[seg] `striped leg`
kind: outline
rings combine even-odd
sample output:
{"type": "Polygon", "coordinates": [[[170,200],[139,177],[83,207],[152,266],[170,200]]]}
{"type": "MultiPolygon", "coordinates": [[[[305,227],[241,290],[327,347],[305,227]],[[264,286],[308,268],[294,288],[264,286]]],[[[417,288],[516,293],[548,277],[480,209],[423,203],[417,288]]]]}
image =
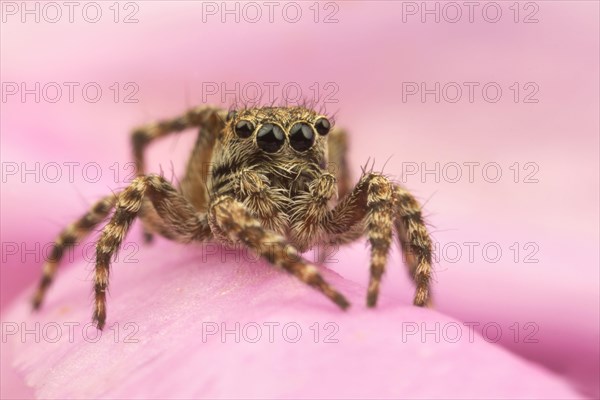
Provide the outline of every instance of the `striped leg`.
{"type": "Polygon", "coordinates": [[[394,196],[397,204],[396,211],[395,226],[403,252],[410,274],[416,285],[416,292],[414,300],[414,304],[420,306],[432,306],[430,287],[430,280],[432,269],[432,242],[423,219],[420,206],[414,197],[406,190],[396,185],[394,196]]]}
{"type": "Polygon", "coordinates": [[[66,227],[59,235],[52,248],[50,257],[45,263],[43,267],[42,277],[35,294],[32,300],[33,308],[37,309],[41,306],[47,291],[53,280],[61,260],[66,250],[73,247],[79,242],[89,235],[99,223],[103,221],[114,207],[116,200],[116,195],[110,195],[100,200],[83,216],[80,219],[66,227]]]}
{"type": "Polygon", "coordinates": [[[366,221],[367,233],[371,248],[371,255],[370,278],[367,297],[367,305],[372,308],[376,305],[378,297],[381,278],[384,272],[387,259],[393,236],[393,205],[392,200],[393,190],[393,186],[389,180],[382,176],[374,176],[370,179],[367,191],[367,216],[366,221]]]}
{"type": "Polygon", "coordinates": [[[112,257],[119,249],[123,240],[136,217],[145,198],[151,199],[152,204],[163,221],[160,232],[169,238],[184,243],[194,240],[204,240],[210,237],[211,233],[205,214],[198,213],[192,205],[165,179],[155,174],[136,178],[124,191],[119,194],[114,213],[110,221],[103,230],[96,248],[96,261],[94,281],[95,304],[93,319],[99,329],[103,329],[106,319],[106,293],[109,283],[109,268],[112,257]]]}
{"type": "Polygon", "coordinates": [[[377,174],[369,174],[362,177],[352,192],[339,203],[331,212],[327,225],[328,230],[335,236],[334,243],[345,243],[356,238],[362,224],[366,229],[371,249],[370,272],[370,278],[367,295],[367,305],[371,307],[376,306],[381,279],[385,271],[385,267],[393,236],[393,184],[384,176],[377,174]]]}
{"type": "Polygon", "coordinates": [[[183,115],[175,118],[139,127],[133,130],[131,138],[138,177],[145,175],[145,160],[144,153],[146,148],[150,143],[159,138],[164,137],[171,133],[180,132],[187,129],[203,126],[209,128],[214,128],[223,124],[224,112],[222,109],[208,106],[201,106],[190,110],[183,115]]]}
{"type": "Polygon", "coordinates": [[[378,298],[379,288],[393,236],[393,226],[398,231],[405,254],[409,253],[407,262],[417,288],[414,300],[414,305],[423,306],[429,305],[429,280],[431,272],[431,241],[420,212],[420,207],[412,195],[405,190],[390,182],[388,178],[378,174],[369,174],[362,177],[354,190],[335,207],[327,220],[326,225],[332,243],[343,244],[357,239],[364,223],[371,247],[370,280],[367,297],[367,306],[375,306],[378,298]],[[408,248],[412,252],[405,252],[408,248]]]}
{"type": "Polygon", "coordinates": [[[283,237],[263,228],[258,220],[247,211],[243,204],[229,196],[222,196],[211,205],[209,219],[214,231],[219,232],[220,236],[234,243],[240,242],[274,265],[282,268],[322,293],[335,303],[342,309],[346,309],[349,305],[348,301],[325,281],[319,273],[316,267],[310,264],[299,256],[298,251],[287,242],[283,237]]]}
{"type": "MultiPolygon", "coordinates": [[[[182,191],[199,209],[202,205],[206,206],[207,197],[203,186],[206,180],[206,174],[208,170],[205,165],[198,165],[204,163],[208,163],[211,157],[213,144],[218,133],[222,128],[224,123],[225,113],[222,109],[208,106],[201,106],[189,110],[182,116],[139,127],[133,130],[131,137],[134,159],[138,176],[146,175],[145,164],[145,151],[149,144],[157,139],[164,137],[172,133],[177,133],[190,128],[201,127],[191,158],[188,163],[187,173],[182,182],[182,191]]],[[[149,227],[144,227],[144,235],[147,242],[151,241],[152,237],[149,227]]],[[[152,213],[151,207],[147,209],[146,213],[152,213]]]]}

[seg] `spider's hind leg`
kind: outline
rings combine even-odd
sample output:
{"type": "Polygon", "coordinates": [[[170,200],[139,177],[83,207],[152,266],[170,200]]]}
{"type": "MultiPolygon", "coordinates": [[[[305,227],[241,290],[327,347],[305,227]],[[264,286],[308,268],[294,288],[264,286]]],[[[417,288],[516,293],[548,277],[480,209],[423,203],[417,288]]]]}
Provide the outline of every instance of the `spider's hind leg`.
{"type": "Polygon", "coordinates": [[[430,281],[432,270],[433,245],[423,218],[420,205],[411,193],[399,186],[395,186],[395,197],[397,205],[396,210],[395,226],[403,252],[405,261],[411,277],[414,281],[416,285],[416,293],[414,299],[414,304],[418,306],[432,307],[432,297],[430,291],[430,281]]]}
{"type": "MultiPolygon", "coordinates": [[[[134,161],[136,166],[137,176],[142,176],[146,175],[145,164],[145,152],[147,147],[157,139],[192,128],[199,128],[198,138],[196,142],[191,156],[188,162],[186,174],[181,183],[181,191],[197,209],[207,208],[208,196],[204,187],[209,163],[216,137],[222,128],[225,117],[225,111],[219,108],[208,106],[201,106],[191,109],[181,116],[138,127],[131,134],[134,161]]],[[[147,215],[149,220],[154,218],[155,212],[149,204],[143,204],[143,213],[147,215]]],[[[144,237],[146,242],[150,242],[152,238],[151,227],[144,225],[144,237]]]]}
{"type": "Polygon", "coordinates": [[[78,220],[68,226],[61,232],[53,245],[50,256],[43,266],[42,276],[32,301],[33,309],[39,309],[45,297],[46,293],[54,278],[58,268],[58,266],[66,251],[70,249],[76,245],[93,231],[95,227],[105,219],[113,208],[117,199],[116,195],[111,195],[102,199],[92,206],[90,210],[78,220]]]}

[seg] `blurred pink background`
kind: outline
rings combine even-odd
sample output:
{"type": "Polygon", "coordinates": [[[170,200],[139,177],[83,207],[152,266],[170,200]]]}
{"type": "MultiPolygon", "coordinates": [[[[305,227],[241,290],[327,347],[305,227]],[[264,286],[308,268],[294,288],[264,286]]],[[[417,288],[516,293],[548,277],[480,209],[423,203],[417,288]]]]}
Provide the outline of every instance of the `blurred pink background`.
{"type": "MultiPolygon", "coordinates": [[[[500,324],[504,332],[498,344],[559,374],[586,396],[599,397],[599,175],[599,39],[598,2],[519,2],[518,23],[511,2],[500,2],[502,15],[498,23],[487,22],[480,5],[469,23],[467,7],[458,23],[448,22],[456,14],[449,8],[437,24],[432,15],[421,15],[421,3],[384,1],[319,3],[318,23],[311,2],[297,2],[303,14],[297,23],[287,22],[278,7],[270,24],[266,7],[258,24],[247,21],[255,15],[249,8],[237,24],[231,14],[224,23],[200,2],[148,2],[123,3],[117,20],[109,3],[101,3],[102,17],[98,23],[86,22],[77,8],[70,24],[66,7],[59,22],[20,20],[19,3],[3,2],[1,49],[2,264],[0,293],[2,310],[40,275],[41,251],[63,226],[79,216],[96,198],[124,185],[130,170],[129,130],[135,125],[174,115],[203,102],[227,106],[235,100],[244,101],[244,92],[225,97],[205,91],[223,85],[227,88],[259,86],[264,89],[263,103],[271,102],[268,85],[277,85],[273,96],[281,100],[282,85],[300,86],[304,98],[313,99],[317,87],[327,110],[352,134],[351,160],[356,178],[370,156],[380,169],[389,157],[385,170],[422,199],[439,250],[435,278],[437,310],[462,321],[500,324]],[[24,82],[29,89],[56,81],[62,89],[62,98],[54,104],[52,88],[36,102],[35,95],[10,94],[24,82]],[[434,95],[406,94],[407,87],[434,88],[437,81],[449,88],[436,103],[434,95]],[[80,89],[90,81],[102,88],[102,99],[94,103],[84,98],[80,89]],[[497,103],[485,99],[481,87],[491,82],[503,91],[497,103]],[[524,325],[533,322],[535,343],[526,343],[524,325]],[[77,82],[71,103],[65,82],[77,82]],[[439,179],[432,173],[422,175],[424,168],[431,169],[439,162],[439,179]],[[96,180],[94,167],[82,168],[91,161],[99,164],[101,174],[96,180]],[[55,179],[50,163],[58,163],[62,177],[55,179]],[[452,103],[455,86],[462,87],[462,98],[452,103]],[[476,82],[472,103],[465,82],[476,82]],[[495,169],[481,170],[490,163],[503,174],[494,183],[495,169]],[[34,167],[39,162],[40,177],[23,171],[34,167]],[[517,322],[521,336],[516,340],[510,328],[517,322]],[[468,163],[478,163],[470,180],[468,163]],[[139,22],[122,23],[127,14],[139,22]],[[67,164],[75,161],[71,180],[67,164]],[[456,164],[463,176],[454,180],[456,164]],[[128,93],[138,103],[125,103],[128,93]]],[[[151,147],[151,170],[180,173],[195,135],[187,133],[151,147]]],[[[382,290],[409,302],[413,292],[395,249],[382,290]]],[[[330,263],[330,267],[343,276],[364,285],[368,277],[368,251],[363,242],[348,250],[358,254],[355,264],[330,263]]]]}

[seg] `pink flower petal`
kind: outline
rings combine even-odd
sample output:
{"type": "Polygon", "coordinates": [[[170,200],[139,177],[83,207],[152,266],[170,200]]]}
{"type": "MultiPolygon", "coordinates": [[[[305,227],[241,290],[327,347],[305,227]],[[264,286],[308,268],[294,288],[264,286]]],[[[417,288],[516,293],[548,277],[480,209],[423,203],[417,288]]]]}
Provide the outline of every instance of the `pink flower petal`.
{"type": "Polygon", "coordinates": [[[158,240],[155,245],[134,252],[125,248],[113,266],[108,325],[96,341],[96,330],[90,326],[90,264],[83,260],[62,270],[40,313],[30,314],[25,296],[3,315],[3,365],[12,365],[12,370],[3,367],[3,382],[8,373],[19,374],[40,398],[333,398],[580,398],[563,380],[540,367],[523,360],[476,334],[471,337],[467,326],[435,311],[409,306],[383,292],[379,308],[369,310],[364,306],[365,289],[328,270],[323,270],[326,279],[347,296],[354,305],[344,313],[321,295],[293,278],[263,263],[250,261],[250,254],[217,252],[212,246],[192,250],[158,240]]]}

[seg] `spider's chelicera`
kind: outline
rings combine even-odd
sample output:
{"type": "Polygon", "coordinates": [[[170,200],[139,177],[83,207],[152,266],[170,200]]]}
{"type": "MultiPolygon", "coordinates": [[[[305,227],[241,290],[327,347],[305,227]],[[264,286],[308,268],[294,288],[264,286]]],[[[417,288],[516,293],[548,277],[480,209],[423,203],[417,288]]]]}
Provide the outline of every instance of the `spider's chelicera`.
{"type": "Polygon", "coordinates": [[[301,253],[317,244],[338,245],[350,243],[366,235],[370,244],[371,254],[367,305],[376,306],[381,279],[395,231],[403,250],[409,271],[416,284],[415,306],[430,305],[429,283],[431,272],[432,244],[422,217],[420,206],[410,193],[381,174],[365,171],[353,188],[346,160],[347,140],[345,132],[332,126],[327,117],[304,107],[268,107],[244,109],[229,113],[219,108],[203,106],[190,110],[182,116],[134,129],[132,140],[138,177],[121,192],[103,198],[81,218],[63,230],[55,242],[33,302],[36,309],[40,306],[65,251],[84,238],[114,210],[97,243],[94,276],[94,320],[100,330],[106,323],[106,297],[111,259],[120,247],[132,223],[139,216],[148,240],[155,234],[183,243],[215,240],[224,244],[245,246],[270,263],[290,273],[322,293],[344,310],[349,302],[323,279],[317,268],[301,257],[301,253]],[[190,128],[199,128],[199,135],[188,163],[186,172],[178,188],[159,175],[144,173],[144,151],[153,140],[190,128]]]}

